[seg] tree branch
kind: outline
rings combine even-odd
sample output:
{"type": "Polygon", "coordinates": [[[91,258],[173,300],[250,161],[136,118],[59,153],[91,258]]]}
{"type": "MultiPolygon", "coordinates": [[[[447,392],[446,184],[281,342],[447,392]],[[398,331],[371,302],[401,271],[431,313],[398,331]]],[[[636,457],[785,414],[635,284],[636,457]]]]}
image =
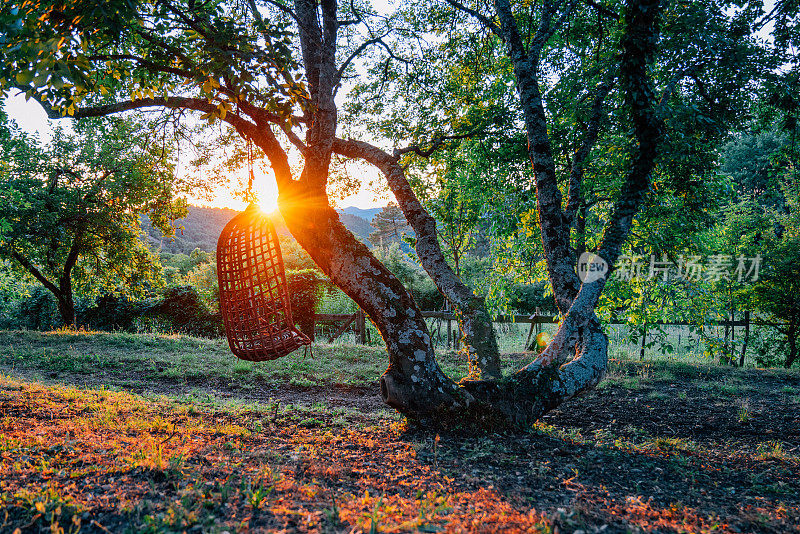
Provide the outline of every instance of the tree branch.
{"type": "Polygon", "coordinates": [[[620,196],[613,208],[609,222],[606,226],[598,253],[612,268],[629,233],[632,221],[640,206],[650,183],[650,175],[654,167],[658,149],[663,133],[663,124],[654,107],[654,91],[647,69],[655,50],[657,35],[657,17],[660,11],[660,0],[628,0],[626,19],[627,30],[623,38],[623,51],[621,65],[621,80],[626,101],[630,109],[634,125],[634,134],[638,143],[632,168],[628,173],[620,196]]]}
{"type": "MultiPolygon", "coordinates": [[[[570,245],[570,229],[566,222],[562,207],[562,196],[558,184],[544,104],[538,80],[539,58],[541,50],[554,27],[551,22],[554,9],[549,0],[545,0],[541,23],[529,50],[525,50],[514,15],[508,0],[494,0],[509,55],[513,63],[517,87],[524,118],[528,143],[528,153],[532,163],[535,177],[537,206],[541,235],[549,276],[558,308],[563,314],[568,310],[580,287],[580,281],[574,269],[574,255],[570,245]]],[[[562,16],[562,21],[569,12],[569,7],[562,16]]]]}
{"type": "Polygon", "coordinates": [[[156,46],[157,46],[181,59],[182,61],[187,63],[188,59],[181,49],[170,45],[153,36],[151,33],[144,28],[138,28],[137,34],[147,41],[156,46]]]}
{"type": "Polygon", "coordinates": [[[571,227],[581,202],[580,194],[585,168],[585,162],[598,137],[604,101],[614,83],[604,81],[598,86],[592,108],[592,112],[586,130],[586,134],[580,148],[576,151],[569,176],[567,202],[564,215],[567,226],[571,227]]]}
{"type": "MultiPolygon", "coordinates": [[[[250,139],[264,151],[272,166],[279,186],[284,185],[292,180],[291,168],[288,162],[288,157],[270,128],[270,123],[282,124],[286,122],[281,120],[277,116],[246,103],[239,103],[240,107],[256,122],[255,124],[243,118],[235,112],[227,112],[225,118],[220,120],[231,125],[242,135],[250,139]]],[[[187,109],[208,113],[217,110],[216,106],[204,99],[200,99],[184,97],[159,97],[153,98],[138,99],[99,106],[77,109],[74,118],[100,117],[131,110],[152,107],[163,107],[171,109],[187,109]]],[[[42,105],[49,118],[59,119],[64,117],[50,109],[46,105],[42,105]]],[[[41,100],[36,100],[41,104],[41,100]]]]}
{"type": "Polygon", "coordinates": [[[49,281],[33,263],[16,251],[11,251],[11,256],[15,259],[27,270],[55,296],[59,299],[60,292],[59,288],[49,281]]]}
{"type": "Polygon", "coordinates": [[[420,145],[416,144],[394,150],[393,153],[394,157],[397,158],[408,153],[413,153],[425,158],[429,157],[447,141],[452,140],[459,140],[469,138],[480,132],[483,128],[479,128],[470,132],[463,134],[448,135],[435,137],[429,148],[423,150],[420,145]]]}
{"type": "Polygon", "coordinates": [[[475,365],[485,376],[499,377],[501,373],[499,363],[499,353],[491,323],[491,319],[485,309],[485,302],[474,294],[460,279],[449,265],[443,253],[438,239],[436,221],[422,205],[407,180],[404,169],[399,163],[398,158],[366,142],[354,140],[337,139],[333,142],[333,151],[345,157],[364,160],[378,168],[384,175],[405,217],[416,235],[415,249],[424,269],[430,276],[441,293],[460,313],[459,323],[465,336],[469,352],[470,366],[475,365]]]}
{"type": "Polygon", "coordinates": [[[146,68],[156,71],[172,74],[186,78],[195,78],[196,74],[190,71],[186,70],[159,64],[131,54],[98,54],[87,56],[87,60],[100,61],[127,60],[133,61],[146,68]]]}
{"type": "Polygon", "coordinates": [[[367,48],[375,44],[378,44],[384,47],[391,58],[397,61],[408,64],[410,62],[396,55],[387,44],[382,39],[391,32],[385,32],[382,36],[370,39],[361,44],[357,49],[350,54],[338,69],[336,77],[336,86],[339,83],[347,67],[351,62],[367,48]]]}
{"type": "Polygon", "coordinates": [[[578,0],[573,0],[567,3],[558,20],[553,24],[552,18],[556,10],[551,0],[545,0],[542,9],[542,17],[539,26],[528,51],[528,58],[537,70],[540,58],[541,51],[552,36],[567,20],[578,3],[578,0]]]}
{"type": "Polygon", "coordinates": [[[476,10],[470,8],[455,0],[446,0],[446,2],[455,8],[477,19],[485,27],[502,39],[503,35],[499,26],[490,18],[480,13],[476,10]]]}
{"type": "Polygon", "coordinates": [[[620,16],[618,13],[600,4],[594,0],[582,0],[585,4],[593,8],[601,14],[610,20],[617,21],[619,20],[620,16]]]}
{"type": "Polygon", "coordinates": [[[527,55],[525,47],[518,28],[517,23],[508,0],[496,0],[495,4],[500,22],[499,31],[499,36],[505,41],[509,51],[509,56],[515,64],[525,59],[527,55]]]}
{"type": "Polygon", "coordinates": [[[64,264],[63,270],[60,282],[60,286],[63,288],[70,285],[71,272],[76,263],[80,255],[83,236],[83,231],[77,230],[73,240],[71,246],[64,264]]]}
{"type": "Polygon", "coordinates": [[[299,22],[298,18],[294,11],[292,11],[289,7],[284,5],[276,0],[264,0],[269,4],[275,6],[281,11],[290,16],[295,22],[299,22]]]}

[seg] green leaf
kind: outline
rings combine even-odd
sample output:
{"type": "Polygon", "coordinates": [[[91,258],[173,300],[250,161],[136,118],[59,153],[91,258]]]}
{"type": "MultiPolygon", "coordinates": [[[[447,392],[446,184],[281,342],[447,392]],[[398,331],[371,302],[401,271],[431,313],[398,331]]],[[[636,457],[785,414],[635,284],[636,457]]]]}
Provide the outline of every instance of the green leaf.
{"type": "Polygon", "coordinates": [[[34,76],[34,71],[23,71],[16,74],[16,82],[21,85],[27,85],[33,80],[34,76]]]}

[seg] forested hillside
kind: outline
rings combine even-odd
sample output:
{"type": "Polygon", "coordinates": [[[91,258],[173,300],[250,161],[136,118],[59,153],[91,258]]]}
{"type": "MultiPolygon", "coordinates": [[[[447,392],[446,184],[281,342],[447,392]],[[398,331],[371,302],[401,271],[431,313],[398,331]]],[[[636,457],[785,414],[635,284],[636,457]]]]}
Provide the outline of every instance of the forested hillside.
{"type": "MultiPolygon", "coordinates": [[[[153,226],[146,216],[142,217],[141,225],[149,243],[165,252],[190,254],[195,248],[210,252],[216,249],[217,240],[224,226],[237,212],[231,209],[193,206],[189,206],[187,216],[174,221],[175,235],[165,237],[161,231],[153,226]]],[[[338,209],[342,223],[361,240],[368,243],[368,235],[375,230],[367,220],[338,209]]],[[[276,213],[272,220],[279,234],[285,234],[289,233],[280,215],[276,213]]]]}
{"type": "Polygon", "coordinates": [[[353,206],[349,206],[338,210],[340,214],[346,213],[352,215],[362,218],[369,222],[372,222],[372,220],[381,210],[381,208],[370,208],[364,209],[353,206]]]}
{"type": "Polygon", "coordinates": [[[166,252],[175,253],[189,253],[196,248],[206,251],[215,251],[216,243],[223,227],[237,212],[231,209],[189,206],[187,216],[173,222],[175,233],[174,237],[165,237],[161,231],[153,226],[147,216],[142,217],[141,226],[146,235],[147,241],[152,245],[166,252]]]}

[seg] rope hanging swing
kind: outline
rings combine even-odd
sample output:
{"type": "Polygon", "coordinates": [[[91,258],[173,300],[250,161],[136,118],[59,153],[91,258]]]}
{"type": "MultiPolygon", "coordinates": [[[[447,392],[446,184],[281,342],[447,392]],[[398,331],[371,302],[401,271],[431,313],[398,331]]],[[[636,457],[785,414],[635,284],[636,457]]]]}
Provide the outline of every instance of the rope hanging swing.
{"type": "MultiPolygon", "coordinates": [[[[263,361],[277,359],[311,343],[310,339],[296,328],[293,321],[284,265],[276,231],[271,221],[252,201],[245,211],[235,216],[223,229],[217,244],[217,263],[221,313],[229,345],[234,355],[241,359],[249,361],[263,361]]],[[[252,158],[248,141],[248,156],[250,163],[248,197],[252,198],[252,183],[253,179],[252,158]]]]}

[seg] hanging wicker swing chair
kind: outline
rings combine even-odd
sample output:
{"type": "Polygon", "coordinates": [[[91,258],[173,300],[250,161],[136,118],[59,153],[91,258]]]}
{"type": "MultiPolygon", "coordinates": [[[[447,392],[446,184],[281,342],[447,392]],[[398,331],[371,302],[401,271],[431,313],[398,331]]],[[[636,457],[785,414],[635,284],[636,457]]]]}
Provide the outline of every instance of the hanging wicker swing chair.
{"type": "Polygon", "coordinates": [[[296,328],[293,321],[283,261],[275,228],[271,221],[255,204],[251,203],[246,210],[233,218],[224,228],[219,238],[217,248],[217,262],[221,312],[228,341],[233,354],[241,359],[251,361],[263,361],[277,359],[311,343],[310,339],[296,328]]]}

